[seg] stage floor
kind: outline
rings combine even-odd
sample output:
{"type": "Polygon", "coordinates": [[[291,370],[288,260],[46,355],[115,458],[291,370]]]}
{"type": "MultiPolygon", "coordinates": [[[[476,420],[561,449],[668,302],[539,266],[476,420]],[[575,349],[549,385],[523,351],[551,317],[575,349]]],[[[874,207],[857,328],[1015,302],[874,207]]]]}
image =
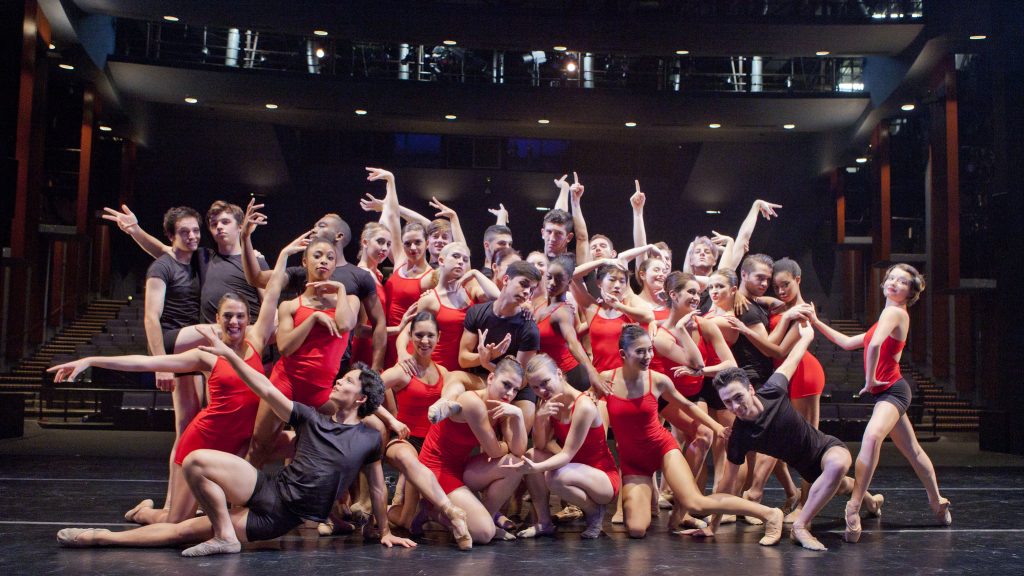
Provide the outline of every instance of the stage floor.
{"type": "MultiPolygon", "coordinates": [[[[606,536],[596,541],[580,540],[581,523],[562,528],[556,538],[490,544],[463,554],[455,548],[446,532],[428,532],[416,549],[387,549],[356,536],[318,538],[314,530],[300,530],[274,542],[247,545],[239,555],[190,559],[180,557],[177,549],[62,549],[55,543],[57,529],[69,526],[130,527],[121,521],[123,512],[145,497],[163,498],[167,460],[140,456],[104,458],[96,455],[33,455],[3,450],[0,446],[0,574],[86,573],[91,574],[290,574],[384,572],[392,576],[417,574],[483,576],[489,574],[656,574],[711,573],[721,576],[760,573],[796,575],[830,573],[849,574],[1011,574],[1024,572],[1024,557],[1020,549],[1024,527],[1024,476],[1019,466],[939,466],[939,479],[945,496],[952,500],[953,527],[935,526],[923,490],[908,466],[884,466],[878,470],[872,490],[886,495],[886,504],[881,519],[865,519],[863,540],[854,546],[841,541],[843,500],[832,501],[815,523],[815,532],[829,550],[820,554],[801,549],[786,538],[779,546],[763,548],[756,543],[763,530],[742,523],[723,527],[714,539],[700,541],[666,532],[667,511],[662,513],[644,540],[629,540],[622,527],[605,522],[606,536]]],[[[779,505],[783,493],[771,483],[766,502],[779,505]]]]}

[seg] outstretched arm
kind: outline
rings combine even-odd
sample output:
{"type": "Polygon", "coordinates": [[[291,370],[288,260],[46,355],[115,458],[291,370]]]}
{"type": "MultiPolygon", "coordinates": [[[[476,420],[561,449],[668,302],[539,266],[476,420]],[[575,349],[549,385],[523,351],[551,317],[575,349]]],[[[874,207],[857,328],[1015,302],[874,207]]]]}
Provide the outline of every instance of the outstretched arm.
{"type": "Polygon", "coordinates": [[[449,207],[443,204],[433,196],[430,202],[430,206],[438,210],[434,217],[447,219],[451,222],[452,236],[455,242],[467,243],[457,212],[449,207]]]}
{"type": "Polygon", "coordinates": [[[576,259],[577,263],[587,262],[591,259],[591,255],[589,245],[589,233],[586,222],[583,216],[581,208],[581,198],[585,189],[583,185],[578,182],[578,177],[574,171],[574,184],[570,186],[570,201],[572,209],[574,236],[576,246],[576,259]]]}
{"type": "Polygon", "coordinates": [[[639,247],[647,245],[647,238],[644,217],[645,195],[640,188],[639,181],[635,179],[635,192],[629,199],[633,215],[633,233],[634,247],[639,247]]]}
{"type": "Polygon", "coordinates": [[[810,311],[811,319],[813,326],[829,340],[844,350],[853,350],[861,348],[865,345],[864,339],[865,333],[849,336],[838,331],[826,324],[818,318],[812,304],[810,311]]]}
{"type": "Polygon", "coordinates": [[[113,208],[105,207],[102,218],[116,223],[121,230],[126,233],[148,254],[155,259],[172,250],[170,246],[165,244],[142,229],[135,214],[123,203],[120,212],[113,208]]]}
{"type": "Polygon", "coordinates": [[[565,174],[559,179],[554,180],[555,185],[559,188],[559,193],[554,206],[554,209],[560,209],[565,211],[569,211],[569,198],[570,194],[569,185],[567,181],[567,174],[565,174]]]}
{"type": "Polygon", "coordinates": [[[155,356],[137,355],[111,356],[92,356],[48,368],[46,372],[55,373],[53,382],[72,382],[85,370],[89,368],[101,368],[129,372],[157,372],[182,373],[212,370],[213,364],[197,350],[193,349],[179,354],[155,356]]]}
{"type": "Polygon", "coordinates": [[[266,376],[250,366],[228,346],[216,336],[208,326],[200,326],[196,328],[206,338],[207,343],[199,347],[199,350],[222,357],[230,363],[235,371],[246,385],[259,397],[264,400],[278,418],[285,422],[290,420],[293,409],[293,402],[275,387],[266,376]]]}
{"type": "Polygon", "coordinates": [[[496,225],[507,226],[509,221],[509,214],[507,210],[502,203],[499,203],[499,209],[488,209],[488,213],[489,212],[496,217],[496,225]]]}
{"type": "Polygon", "coordinates": [[[752,205],[737,234],[731,250],[726,251],[722,256],[719,264],[719,268],[726,268],[735,269],[745,255],[751,237],[757,222],[757,218],[760,213],[767,221],[778,215],[775,210],[783,206],[758,199],[752,205]]]}

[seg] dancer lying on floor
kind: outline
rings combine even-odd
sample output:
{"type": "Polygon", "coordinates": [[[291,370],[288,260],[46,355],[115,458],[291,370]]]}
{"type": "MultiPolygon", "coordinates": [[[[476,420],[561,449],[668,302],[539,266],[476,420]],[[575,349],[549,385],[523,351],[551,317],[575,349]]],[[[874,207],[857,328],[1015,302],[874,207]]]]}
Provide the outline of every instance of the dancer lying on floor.
{"type": "Polygon", "coordinates": [[[207,515],[176,523],[157,523],[131,530],[115,532],[97,528],[67,528],[57,532],[58,543],[68,547],[120,546],[129,547],[156,547],[197,544],[182,551],[182,556],[200,556],[240,552],[242,542],[277,538],[302,524],[304,520],[324,522],[338,494],[346,490],[362,468],[369,480],[374,512],[382,545],[414,547],[413,541],[390,534],[386,513],[387,490],[380,461],[381,438],[378,432],[361,423],[359,419],[373,413],[383,400],[383,387],[379,374],[360,364],[335,381],[326,404],[320,408],[327,416],[306,405],[289,400],[273,384],[206,328],[201,327],[208,343],[199,349],[226,359],[250,388],[270,406],[276,416],[290,423],[297,431],[295,458],[274,476],[258,471],[241,457],[204,448],[193,452],[183,462],[184,477],[207,515]],[[244,502],[245,506],[228,509],[228,502],[244,502]]]}

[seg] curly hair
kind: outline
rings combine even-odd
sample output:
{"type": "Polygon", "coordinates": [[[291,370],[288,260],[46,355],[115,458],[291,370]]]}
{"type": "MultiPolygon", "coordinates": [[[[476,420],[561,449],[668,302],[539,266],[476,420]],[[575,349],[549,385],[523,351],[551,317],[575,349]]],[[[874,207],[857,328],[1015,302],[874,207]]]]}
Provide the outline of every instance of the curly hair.
{"type": "Polygon", "coordinates": [[[363,418],[372,414],[382,405],[385,395],[384,385],[381,377],[378,373],[362,362],[356,362],[350,369],[360,371],[359,380],[362,390],[362,394],[366,397],[366,401],[358,407],[357,414],[359,418],[363,418]]]}

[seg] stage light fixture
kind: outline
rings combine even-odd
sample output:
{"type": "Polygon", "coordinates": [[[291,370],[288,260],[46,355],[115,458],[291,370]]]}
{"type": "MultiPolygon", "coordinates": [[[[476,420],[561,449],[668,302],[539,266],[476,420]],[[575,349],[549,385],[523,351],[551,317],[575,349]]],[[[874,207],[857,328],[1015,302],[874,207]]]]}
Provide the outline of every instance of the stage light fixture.
{"type": "Polygon", "coordinates": [[[178,17],[170,15],[165,15],[164,17],[163,15],[163,20],[170,22],[178,22],[180,19],[178,17]]]}

